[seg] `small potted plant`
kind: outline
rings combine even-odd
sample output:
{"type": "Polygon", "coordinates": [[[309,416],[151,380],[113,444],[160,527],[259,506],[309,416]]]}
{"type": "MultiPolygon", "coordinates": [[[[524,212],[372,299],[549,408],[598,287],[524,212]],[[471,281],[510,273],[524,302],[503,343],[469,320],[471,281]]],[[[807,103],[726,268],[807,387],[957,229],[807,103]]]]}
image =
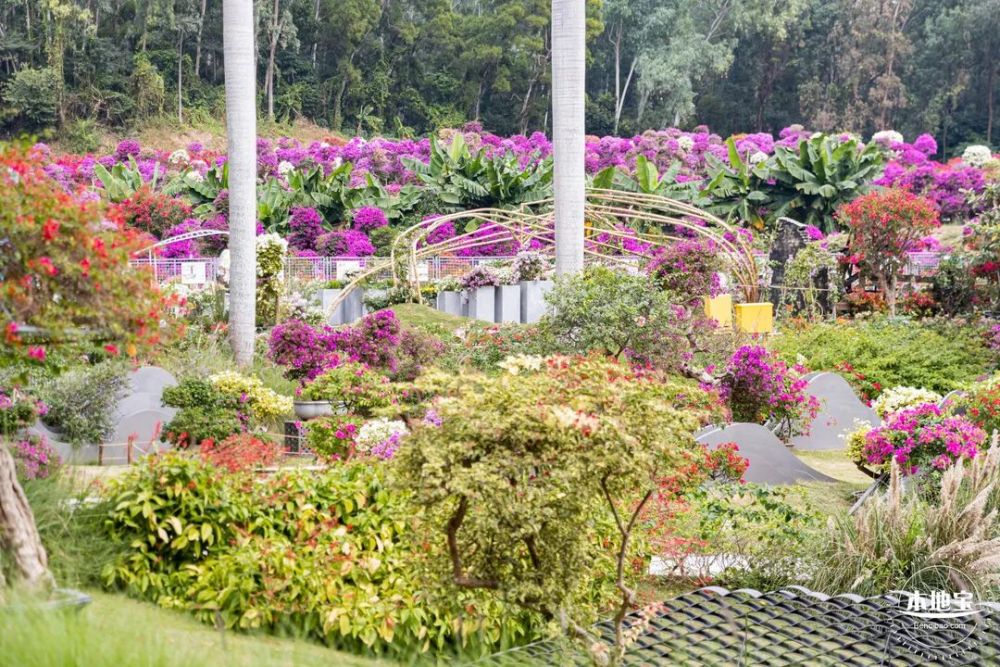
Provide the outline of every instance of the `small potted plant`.
{"type": "Polygon", "coordinates": [[[322,388],[311,384],[299,389],[293,404],[294,413],[301,420],[306,421],[320,417],[330,415],[334,413],[332,402],[326,398],[322,388]]]}
{"type": "Polygon", "coordinates": [[[437,289],[436,304],[437,309],[448,314],[459,316],[463,316],[462,284],[458,279],[452,278],[446,278],[438,283],[437,289]]]}
{"type": "Polygon", "coordinates": [[[520,323],[533,323],[538,321],[545,312],[545,295],[553,286],[553,281],[547,278],[551,271],[551,263],[547,255],[534,251],[524,251],[517,254],[512,265],[512,270],[515,280],[520,284],[520,323]]]}
{"type": "Polygon", "coordinates": [[[493,323],[495,315],[495,289],[500,283],[499,277],[493,268],[483,265],[474,267],[462,280],[462,285],[465,291],[465,299],[468,305],[468,316],[471,318],[493,323]]]}

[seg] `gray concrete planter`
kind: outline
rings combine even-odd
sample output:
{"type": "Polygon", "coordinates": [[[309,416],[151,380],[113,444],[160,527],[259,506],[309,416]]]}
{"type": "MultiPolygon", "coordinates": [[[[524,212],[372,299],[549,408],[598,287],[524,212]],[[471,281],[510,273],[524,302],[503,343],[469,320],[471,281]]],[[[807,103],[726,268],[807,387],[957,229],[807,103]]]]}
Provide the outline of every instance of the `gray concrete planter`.
{"type": "Polygon", "coordinates": [[[330,401],[314,401],[294,400],[293,405],[295,414],[299,419],[304,421],[333,414],[334,410],[330,401]]]}
{"type": "Polygon", "coordinates": [[[468,290],[465,292],[468,309],[467,316],[471,318],[487,322],[493,322],[495,314],[495,287],[489,286],[468,290]]]}
{"type": "Polygon", "coordinates": [[[495,299],[494,322],[499,323],[516,323],[520,322],[521,295],[521,288],[519,284],[517,285],[503,285],[495,287],[495,299]]]}
{"type": "Polygon", "coordinates": [[[343,314],[343,324],[347,324],[352,323],[358,319],[363,315],[363,290],[359,289],[353,289],[346,297],[342,304],[343,314]]]}
{"type": "MultiPolygon", "coordinates": [[[[321,305],[324,314],[328,313],[329,306],[340,296],[343,290],[339,289],[324,289],[320,291],[321,305]]],[[[341,302],[336,308],[329,312],[327,316],[327,324],[333,326],[341,325],[345,323],[344,315],[345,307],[345,303],[341,302]]]]}
{"type": "Polygon", "coordinates": [[[436,307],[438,310],[451,315],[462,316],[463,304],[462,293],[458,291],[442,291],[437,294],[436,301],[436,307]]]}
{"type": "Polygon", "coordinates": [[[366,298],[381,298],[385,297],[388,291],[387,289],[365,289],[363,290],[356,290],[361,294],[362,307],[361,314],[362,316],[372,312],[364,302],[366,298]]]}
{"type": "Polygon", "coordinates": [[[546,311],[545,294],[553,288],[553,280],[535,280],[533,281],[521,281],[520,286],[520,322],[528,324],[538,322],[546,311]]]}

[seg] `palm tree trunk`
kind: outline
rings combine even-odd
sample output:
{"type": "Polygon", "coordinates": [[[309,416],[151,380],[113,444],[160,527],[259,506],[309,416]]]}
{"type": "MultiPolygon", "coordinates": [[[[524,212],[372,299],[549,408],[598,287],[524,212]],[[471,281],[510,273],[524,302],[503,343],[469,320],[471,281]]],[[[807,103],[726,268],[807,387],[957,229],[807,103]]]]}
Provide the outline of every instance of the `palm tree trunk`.
{"type": "MultiPolygon", "coordinates": [[[[17,480],[15,462],[6,443],[0,441],[0,546],[11,559],[15,572],[26,586],[33,588],[51,586],[54,582],[51,574],[48,569],[47,555],[39,537],[32,511],[22,488],[17,480]]],[[[5,583],[2,572],[0,572],[0,587],[5,583]]]]}
{"type": "Polygon", "coordinates": [[[584,244],[585,173],[584,169],[585,95],[585,0],[552,0],[552,78],[555,228],[556,254],[556,270],[559,275],[576,273],[583,269],[584,244]]]}
{"type": "Polygon", "coordinates": [[[252,363],[255,328],[256,266],[255,232],[256,228],[256,69],[255,63],[253,7],[252,0],[224,0],[223,13],[224,64],[226,96],[229,176],[229,216],[231,267],[230,272],[230,341],[237,365],[244,367],[252,363]]]}

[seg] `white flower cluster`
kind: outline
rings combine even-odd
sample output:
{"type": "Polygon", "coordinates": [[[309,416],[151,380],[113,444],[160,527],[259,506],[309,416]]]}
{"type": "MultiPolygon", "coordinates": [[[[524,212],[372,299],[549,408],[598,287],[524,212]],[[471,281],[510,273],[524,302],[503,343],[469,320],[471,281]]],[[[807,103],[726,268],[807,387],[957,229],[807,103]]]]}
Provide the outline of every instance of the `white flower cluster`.
{"type": "Polygon", "coordinates": [[[900,143],[904,141],[903,135],[895,130],[884,130],[874,133],[872,136],[871,141],[881,145],[889,149],[894,143],[900,143]]]}
{"type": "Polygon", "coordinates": [[[534,355],[529,355],[520,354],[516,355],[510,355],[497,365],[511,375],[517,375],[523,371],[536,372],[542,369],[545,364],[545,357],[534,355]]]}
{"type": "Polygon", "coordinates": [[[768,157],[767,154],[761,151],[756,151],[749,156],[748,160],[750,165],[756,165],[767,161],[768,157]]]}
{"type": "Polygon", "coordinates": [[[183,149],[178,149],[171,153],[168,159],[168,163],[175,164],[186,163],[191,159],[187,151],[183,149]]]}
{"type": "Polygon", "coordinates": [[[872,408],[882,418],[894,413],[928,403],[936,404],[941,400],[942,396],[930,390],[919,388],[902,386],[892,388],[884,392],[872,402],[872,408]]]}
{"type": "Polygon", "coordinates": [[[690,152],[694,147],[694,140],[689,136],[682,136],[677,139],[678,146],[685,152],[690,152]]]}
{"type": "Polygon", "coordinates": [[[287,252],[288,244],[286,240],[276,233],[269,233],[258,236],[256,239],[256,247],[258,252],[270,250],[272,246],[280,247],[282,255],[287,252]]]}
{"type": "Polygon", "coordinates": [[[289,173],[295,169],[295,166],[291,163],[287,161],[281,161],[278,165],[277,169],[279,174],[284,177],[289,173]]]}
{"type": "Polygon", "coordinates": [[[384,418],[375,418],[364,423],[359,429],[356,438],[356,442],[360,451],[367,452],[374,446],[386,441],[395,434],[405,435],[409,432],[404,422],[399,420],[391,420],[384,418]]]}
{"type": "Polygon", "coordinates": [[[992,153],[989,147],[982,145],[970,145],[964,151],[962,157],[962,161],[966,164],[973,167],[982,167],[992,159],[992,153]]]}

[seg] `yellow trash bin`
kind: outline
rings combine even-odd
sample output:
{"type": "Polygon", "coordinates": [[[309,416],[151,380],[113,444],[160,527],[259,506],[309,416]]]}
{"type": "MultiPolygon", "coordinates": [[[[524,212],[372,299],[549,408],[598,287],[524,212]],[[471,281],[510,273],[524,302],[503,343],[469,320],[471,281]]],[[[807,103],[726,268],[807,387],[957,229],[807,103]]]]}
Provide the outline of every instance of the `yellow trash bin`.
{"type": "Polygon", "coordinates": [[[770,333],[773,329],[773,304],[769,302],[745,303],[735,305],[735,315],[736,327],[742,332],[755,334],[770,333]]]}
{"type": "Polygon", "coordinates": [[[728,294],[724,294],[714,297],[705,297],[704,304],[705,313],[707,317],[716,321],[720,327],[727,328],[731,328],[733,319],[732,314],[733,310],[732,295],[728,294]]]}

